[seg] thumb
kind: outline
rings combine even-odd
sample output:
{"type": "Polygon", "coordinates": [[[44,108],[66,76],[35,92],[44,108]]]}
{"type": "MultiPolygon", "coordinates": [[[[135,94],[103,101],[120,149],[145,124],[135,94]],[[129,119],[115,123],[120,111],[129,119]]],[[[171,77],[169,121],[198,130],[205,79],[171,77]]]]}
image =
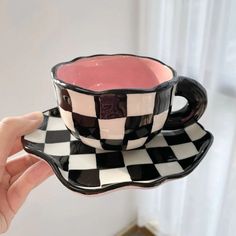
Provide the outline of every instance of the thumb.
{"type": "Polygon", "coordinates": [[[35,129],[41,124],[43,120],[43,116],[41,112],[34,112],[23,116],[11,117],[3,119],[0,123],[0,166],[5,164],[7,158],[9,154],[15,143],[16,139],[23,135],[27,134],[31,132],[35,129]]]}

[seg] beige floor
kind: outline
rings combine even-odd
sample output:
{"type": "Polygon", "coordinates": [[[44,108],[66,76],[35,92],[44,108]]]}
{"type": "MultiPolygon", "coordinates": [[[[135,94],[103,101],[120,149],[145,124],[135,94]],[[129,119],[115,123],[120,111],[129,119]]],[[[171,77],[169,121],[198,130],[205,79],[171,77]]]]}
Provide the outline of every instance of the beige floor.
{"type": "Polygon", "coordinates": [[[124,231],[121,235],[120,233],[120,236],[154,236],[154,234],[150,232],[147,228],[143,227],[141,228],[135,225],[135,226],[132,227],[125,232],[124,231]]]}

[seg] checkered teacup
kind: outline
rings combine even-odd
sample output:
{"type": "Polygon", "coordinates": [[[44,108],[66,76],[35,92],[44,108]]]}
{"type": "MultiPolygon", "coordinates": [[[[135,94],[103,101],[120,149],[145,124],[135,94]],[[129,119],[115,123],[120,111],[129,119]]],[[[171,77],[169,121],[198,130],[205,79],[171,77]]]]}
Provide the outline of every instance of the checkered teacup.
{"type": "Polygon", "coordinates": [[[138,148],[144,145],[163,129],[168,130],[180,129],[195,122],[201,117],[205,110],[207,102],[207,97],[205,89],[196,81],[185,77],[177,77],[175,70],[156,59],[128,54],[115,54],[113,55],[96,55],[85,57],[80,57],[68,62],[57,64],[52,69],[52,75],[57,97],[58,104],[61,116],[66,126],[75,137],[79,139],[85,144],[98,149],[111,150],[128,150],[138,148]],[[174,95],[185,97],[188,102],[185,107],[175,112],[171,112],[172,102],[174,95]]]}

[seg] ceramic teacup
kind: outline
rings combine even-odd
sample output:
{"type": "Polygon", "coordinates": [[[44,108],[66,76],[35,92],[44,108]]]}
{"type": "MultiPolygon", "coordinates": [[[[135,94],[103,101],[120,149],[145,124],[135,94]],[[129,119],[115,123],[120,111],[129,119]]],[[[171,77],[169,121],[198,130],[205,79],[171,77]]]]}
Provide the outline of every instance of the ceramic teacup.
{"type": "Polygon", "coordinates": [[[58,64],[52,68],[52,76],[56,92],[59,109],[63,120],[66,126],[76,138],[80,139],[84,144],[98,149],[113,150],[128,150],[138,148],[148,142],[158,133],[164,128],[165,130],[180,129],[197,121],[201,116],[206,108],[207,98],[205,89],[196,81],[185,77],[178,77],[174,69],[160,61],[153,58],[127,54],[117,54],[113,55],[96,55],[85,57],[78,57],[71,61],[58,64]],[[186,97],[188,103],[180,110],[175,112],[171,112],[174,95],[186,97]]]}

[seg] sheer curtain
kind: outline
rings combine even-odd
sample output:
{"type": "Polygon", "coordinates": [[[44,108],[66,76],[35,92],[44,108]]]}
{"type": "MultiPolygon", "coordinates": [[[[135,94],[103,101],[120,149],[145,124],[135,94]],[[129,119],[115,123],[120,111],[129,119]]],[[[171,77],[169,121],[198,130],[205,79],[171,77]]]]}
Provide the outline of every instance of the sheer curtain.
{"type": "Polygon", "coordinates": [[[140,0],[140,19],[139,52],[142,54],[148,54],[151,56],[157,57],[176,68],[179,73],[191,76],[197,79],[209,88],[225,91],[229,94],[236,95],[236,20],[235,12],[236,10],[236,0],[149,0],[151,1],[140,0]]]}
{"type": "Polygon", "coordinates": [[[236,0],[230,0],[143,0],[139,0],[140,18],[139,27],[139,53],[159,58],[176,69],[178,73],[198,80],[208,89],[209,103],[206,113],[200,121],[215,137],[214,144],[206,157],[193,173],[185,178],[164,184],[155,189],[137,192],[138,206],[138,222],[141,226],[149,223],[158,224],[159,234],[181,236],[207,236],[234,235],[236,231],[236,146],[236,23],[236,0]]]}

